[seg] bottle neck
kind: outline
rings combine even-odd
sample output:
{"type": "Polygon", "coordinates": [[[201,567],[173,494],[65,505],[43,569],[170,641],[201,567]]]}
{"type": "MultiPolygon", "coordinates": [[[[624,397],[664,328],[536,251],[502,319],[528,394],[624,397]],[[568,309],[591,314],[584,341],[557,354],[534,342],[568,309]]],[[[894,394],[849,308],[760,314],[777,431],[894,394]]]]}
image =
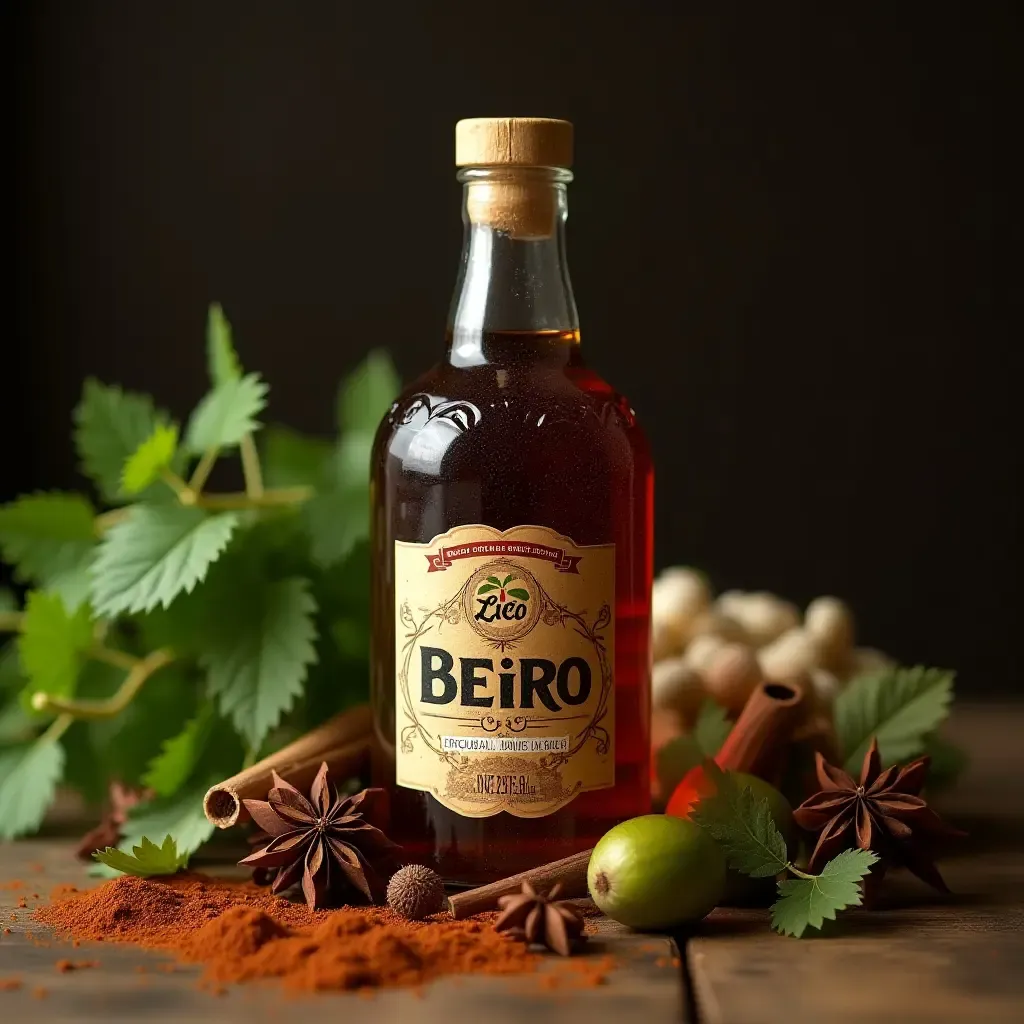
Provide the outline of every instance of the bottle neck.
{"type": "Polygon", "coordinates": [[[488,350],[495,337],[556,336],[562,341],[578,342],[578,319],[566,257],[565,224],[567,216],[566,185],[573,179],[570,171],[555,168],[505,167],[463,169],[458,176],[464,185],[463,218],[465,229],[461,263],[449,320],[449,361],[456,366],[479,365],[493,361],[488,350]]]}

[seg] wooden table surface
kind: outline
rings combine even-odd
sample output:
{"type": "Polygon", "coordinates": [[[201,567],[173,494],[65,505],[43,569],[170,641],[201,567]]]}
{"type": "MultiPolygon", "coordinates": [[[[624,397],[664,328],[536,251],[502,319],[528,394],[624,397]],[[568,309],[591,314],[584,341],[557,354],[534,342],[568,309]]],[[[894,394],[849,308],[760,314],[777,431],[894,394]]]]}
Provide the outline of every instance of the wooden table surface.
{"type": "MultiPolygon", "coordinates": [[[[20,988],[0,991],[0,1021],[220,1022],[254,1024],[300,1017],[305,1024],[343,1020],[348,1024],[418,1021],[424,1024],[485,1020],[490,1024],[636,1021],[714,1024],[797,1024],[1024,1020],[1024,763],[1024,706],[958,708],[947,734],[968,749],[972,762],[962,781],[937,807],[972,834],[955,857],[943,861],[942,870],[956,896],[938,898],[910,877],[892,880],[882,909],[848,913],[836,935],[796,941],[770,933],[764,910],[717,910],[690,936],[636,935],[604,920],[587,956],[612,956],[618,965],[601,988],[549,992],[536,983],[504,978],[452,978],[439,980],[421,993],[391,990],[369,999],[351,994],[283,1000],[271,987],[241,986],[217,998],[197,988],[198,968],[180,965],[172,971],[150,969],[169,962],[159,954],[113,944],[71,950],[30,920],[31,910],[57,882],[85,883],[84,868],[71,858],[69,839],[52,836],[0,846],[0,980],[18,978],[20,988]],[[62,958],[100,961],[99,968],[61,974],[54,965],[62,958]],[[10,879],[23,879],[24,889],[1,888],[10,879]]],[[[566,969],[552,956],[548,971],[566,969]]]]}

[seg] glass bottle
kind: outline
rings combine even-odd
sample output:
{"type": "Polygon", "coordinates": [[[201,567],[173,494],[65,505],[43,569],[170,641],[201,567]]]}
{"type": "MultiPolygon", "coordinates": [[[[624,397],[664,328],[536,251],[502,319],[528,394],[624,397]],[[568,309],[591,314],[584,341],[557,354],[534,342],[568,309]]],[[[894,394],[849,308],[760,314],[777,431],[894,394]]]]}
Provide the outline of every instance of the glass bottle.
{"type": "Polygon", "coordinates": [[[466,236],[442,362],[405,390],[382,422],[374,446],[372,477],[374,783],[390,792],[391,833],[411,859],[432,865],[452,884],[477,885],[586,849],[616,822],[649,811],[650,596],[653,556],[653,474],[647,442],[628,403],[583,362],[576,310],[566,259],[565,230],[573,129],[565,120],[489,118],[459,122],[455,134],[466,236]]]}

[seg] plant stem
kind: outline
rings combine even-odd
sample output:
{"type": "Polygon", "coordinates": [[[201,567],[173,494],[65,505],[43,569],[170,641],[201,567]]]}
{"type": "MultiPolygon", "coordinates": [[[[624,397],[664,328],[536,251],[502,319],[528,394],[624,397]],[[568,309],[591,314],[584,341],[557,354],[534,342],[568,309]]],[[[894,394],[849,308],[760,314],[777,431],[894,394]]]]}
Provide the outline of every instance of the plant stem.
{"type": "Polygon", "coordinates": [[[94,660],[103,662],[130,672],[139,663],[140,659],[129,653],[107,647],[101,644],[97,644],[88,650],[88,656],[94,660]]]}
{"type": "Polygon", "coordinates": [[[22,627],[24,619],[24,613],[18,612],[2,612],[0,615],[0,632],[19,632],[22,627]]]}
{"type": "Polygon", "coordinates": [[[791,863],[787,863],[786,869],[796,876],[806,880],[815,880],[819,877],[816,875],[806,873],[798,869],[791,863]]]}
{"type": "Polygon", "coordinates": [[[246,434],[240,441],[240,450],[246,493],[251,499],[258,499],[265,495],[259,456],[252,434],[246,434]]]}
{"type": "Polygon", "coordinates": [[[109,510],[95,517],[94,524],[96,532],[101,535],[107,530],[116,525],[126,520],[130,513],[130,508],[126,507],[109,510]]]}
{"type": "Polygon", "coordinates": [[[164,468],[161,472],[161,477],[166,484],[175,492],[182,504],[190,506],[195,504],[196,494],[185,481],[179,476],[168,468],[164,468]]]}
{"type": "Polygon", "coordinates": [[[37,742],[57,742],[61,737],[74,721],[74,716],[67,714],[61,714],[55,719],[45,731],[38,737],[37,742]]]}
{"type": "Polygon", "coordinates": [[[219,455],[219,448],[215,447],[204,452],[196,466],[188,482],[189,489],[197,495],[201,493],[214,466],[219,455]]]}
{"type": "Polygon", "coordinates": [[[32,707],[38,711],[59,713],[62,717],[69,716],[73,719],[102,719],[114,717],[125,709],[148,678],[157,671],[174,660],[174,653],[169,649],[163,648],[152,652],[136,662],[115,694],[104,700],[72,700],[49,695],[42,692],[35,693],[32,698],[32,707]]]}
{"type": "Polygon", "coordinates": [[[310,499],[315,493],[313,487],[292,487],[265,491],[258,497],[242,493],[200,495],[195,498],[195,503],[198,507],[214,510],[230,510],[278,507],[301,504],[310,499]]]}

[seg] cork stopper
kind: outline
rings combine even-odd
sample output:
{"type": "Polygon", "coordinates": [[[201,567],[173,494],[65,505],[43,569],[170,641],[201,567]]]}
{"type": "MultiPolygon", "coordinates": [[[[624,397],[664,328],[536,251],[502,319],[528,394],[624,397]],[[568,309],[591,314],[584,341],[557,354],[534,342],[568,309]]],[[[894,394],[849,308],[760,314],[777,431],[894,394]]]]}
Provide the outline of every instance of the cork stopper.
{"type": "Polygon", "coordinates": [[[540,170],[553,168],[568,169],[572,164],[573,130],[570,122],[555,118],[472,118],[459,121],[456,126],[456,165],[482,169],[479,179],[468,178],[467,212],[471,222],[488,226],[519,240],[537,240],[551,237],[555,229],[558,215],[558,200],[551,171],[540,170]]]}
{"type": "Polygon", "coordinates": [[[558,119],[531,117],[490,117],[462,119],[456,124],[456,166],[497,166],[572,167],[573,129],[570,122],[558,119]]]}

